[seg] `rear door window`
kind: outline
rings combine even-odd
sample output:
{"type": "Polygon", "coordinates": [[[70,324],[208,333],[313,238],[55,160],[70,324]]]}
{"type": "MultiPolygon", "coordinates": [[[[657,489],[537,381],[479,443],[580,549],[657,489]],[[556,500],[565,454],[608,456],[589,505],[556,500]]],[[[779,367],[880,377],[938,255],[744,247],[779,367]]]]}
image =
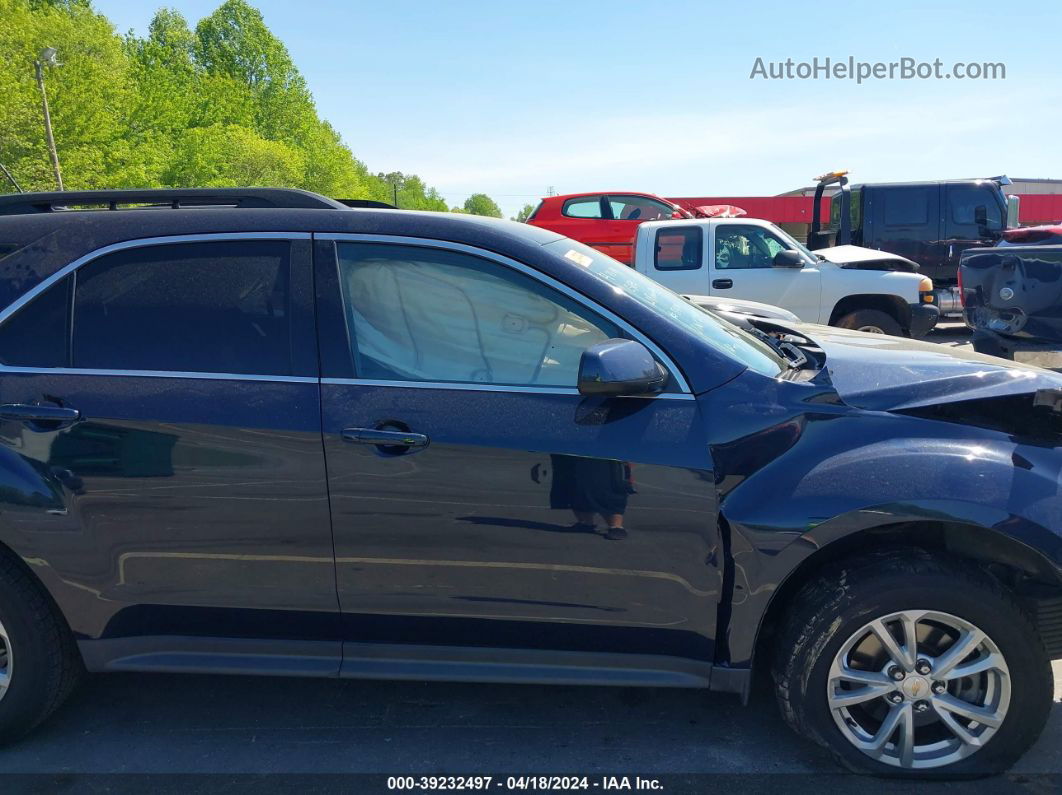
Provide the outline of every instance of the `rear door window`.
{"type": "Polygon", "coordinates": [[[604,217],[602,211],[601,196],[589,196],[570,199],[565,202],[562,209],[562,214],[569,217],[578,218],[582,218],[599,219],[604,217]]]}
{"type": "Polygon", "coordinates": [[[84,265],[76,274],[73,310],[72,367],[90,369],[274,375],[288,375],[293,371],[290,323],[290,242],[256,240],[203,242],[153,246],[116,252],[84,265]]]}
{"type": "Polygon", "coordinates": [[[25,305],[0,327],[0,365],[50,368],[66,366],[68,360],[70,307],[69,302],[72,277],[68,276],[25,305]]]}

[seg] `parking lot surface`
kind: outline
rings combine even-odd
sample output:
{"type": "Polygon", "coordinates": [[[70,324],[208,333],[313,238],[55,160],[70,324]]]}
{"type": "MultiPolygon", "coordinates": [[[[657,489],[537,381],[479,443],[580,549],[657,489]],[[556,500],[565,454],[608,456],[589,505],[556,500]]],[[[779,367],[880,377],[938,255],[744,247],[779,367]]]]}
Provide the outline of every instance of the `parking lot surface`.
{"type": "MultiPolygon", "coordinates": [[[[116,773],[254,773],[501,774],[520,773],[661,775],[666,774],[784,774],[794,787],[840,773],[826,753],[791,732],[782,722],[770,691],[760,687],[747,708],[732,695],[680,690],[489,685],[132,674],[95,675],[54,718],[21,742],[0,752],[0,767],[7,773],[95,774],[116,773]]],[[[1055,704],[1045,734],[1012,773],[1011,781],[1062,771],[1062,704],[1055,704]]],[[[1062,663],[1055,663],[1056,697],[1062,696],[1062,663]]]]}

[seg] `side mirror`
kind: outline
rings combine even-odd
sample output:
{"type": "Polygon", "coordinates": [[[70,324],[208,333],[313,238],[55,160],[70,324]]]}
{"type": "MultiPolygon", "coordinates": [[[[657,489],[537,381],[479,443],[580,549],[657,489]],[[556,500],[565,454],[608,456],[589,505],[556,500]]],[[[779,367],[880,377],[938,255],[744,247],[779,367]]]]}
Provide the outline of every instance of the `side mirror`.
{"type": "Polygon", "coordinates": [[[611,339],[587,348],[581,356],[578,378],[578,391],[583,395],[618,396],[641,395],[660,392],[666,384],[669,374],[653,357],[649,350],[640,342],[623,339],[611,339]]]}
{"type": "Polygon", "coordinates": [[[772,263],[772,267],[779,268],[802,268],[805,263],[803,256],[797,250],[784,250],[778,252],[773,258],[772,263]]]}
{"type": "Polygon", "coordinates": [[[1020,226],[1019,218],[1020,206],[1020,198],[1016,195],[1007,195],[1007,211],[1006,228],[1016,228],[1020,226]]]}

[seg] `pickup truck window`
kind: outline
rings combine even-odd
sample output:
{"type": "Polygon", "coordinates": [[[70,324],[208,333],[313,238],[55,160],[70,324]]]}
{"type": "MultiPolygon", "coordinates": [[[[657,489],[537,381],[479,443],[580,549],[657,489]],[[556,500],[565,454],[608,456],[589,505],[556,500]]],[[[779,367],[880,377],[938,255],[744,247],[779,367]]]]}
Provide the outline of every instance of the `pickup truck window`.
{"type": "MultiPolygon", "coordinates": [[[[856,187],[851,189],[850,198],[850,229],[856,232],[861,229],[862,219],[861,188],[856,187]]],[[[833,195],[830,200],[830,225],[825,231],[838,232],[840,228],[840,211],[842,200],[840,193],[833,195]]]]}
{"type": "Polygon", "coordinates": [[[657,234],[654,261],[654,268],[661,271],[684,270],[696,270],[701,267],[703,258],[703,235],[701,226],[686,226],[660,230],[657,234]]]}
{"type": "Polygon", "coordinates": [[[673,323],[704,342],[757,372],[775,377],[786,369],[786,365],[768,346],[751,335],[706,310],[697,307],[674,292],[635,270],[585,245],[569,239],[561,239],[544,246],[585,268],[591,274],[654,312],[667,318],[673,323]]]}
{"type": "Polygon", "coordinates": [[[772,267],[773,259],[778,252],[793,247],[763,227],[751,225],[726,225],[717,226],[716,234],[715,265],[717,269],[748,269],[772,267]]]}
{"type": "Polygon", "coordinates": [[[565,202],[562,209],[562,215],[577,218],[583,218],[600,219],[604,217],[602,212],[601,199],[600,195],[570,199],[565,202]]]}
{"type": "Polygon", "coordinates": [[[928,188],[919,187],[909,188],[891,188],[884,190],[884,207],[883,222],[886,227],[918,226],[927,224],[929,220],[928,211],[929,201],[928,188]]]}
{"type": "Polygon", "coordinates": [[[948,209],[952,223],[967,226],[977,226],[977,207],[982,205],[985,209],[987,226],[989,230],[999,230],[1003,228],[1004,222],[1002,209],[994,197],[982,188],[973,186],[949,186],[947,192],[948,209]]]}
{"type": "Polygon", "coordinates": [[[365,243],[344,243],[339,246],[339,282],[358,376],[365,379],[487,384],[509,386],[576,387],[581,354],[587,347],[623,335],[616,326],[550,287],[502,265],[469,254],[423,247],[365,243]]]}

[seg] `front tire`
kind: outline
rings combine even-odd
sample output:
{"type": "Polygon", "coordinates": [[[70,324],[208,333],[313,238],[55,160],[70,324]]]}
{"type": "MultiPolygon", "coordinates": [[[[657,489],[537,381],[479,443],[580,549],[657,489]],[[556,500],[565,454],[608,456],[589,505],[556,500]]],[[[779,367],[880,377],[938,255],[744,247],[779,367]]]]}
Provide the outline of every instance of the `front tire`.
{"type": "Polygon", "coordinates": [[[848,313],[837,320],[835,324],[838,327],[870,333],[885,334],[895,336],[903,336],[903,330],[900,324],[894,317],[883,311],[872,309],[862,309],[848,313]]]}
{"type": "Polygon", "coordinates": [[[1052,700],[1053,682],[1049,660],[1033,624],[1012,598],[994,579],[958,562],[933,557],[921,550],[882,552],[842,564],[805,586],[794,602],[780,639],[774,673],[780,707],[789,724],[799,733],[826,747],[842,765],[854,771],[887,776],[921,778],[986,776],[1004,772],[1033,744],[1044,726],[1052,700]]]}
{"type": "Polygon", "coordinates": [[[37,726],[56,710],[73,690],[81,678],[84,668],[74,640],[54,603],[39,584],[18,561],[0,551],[0,746],[15,741],[37,726]]]}

